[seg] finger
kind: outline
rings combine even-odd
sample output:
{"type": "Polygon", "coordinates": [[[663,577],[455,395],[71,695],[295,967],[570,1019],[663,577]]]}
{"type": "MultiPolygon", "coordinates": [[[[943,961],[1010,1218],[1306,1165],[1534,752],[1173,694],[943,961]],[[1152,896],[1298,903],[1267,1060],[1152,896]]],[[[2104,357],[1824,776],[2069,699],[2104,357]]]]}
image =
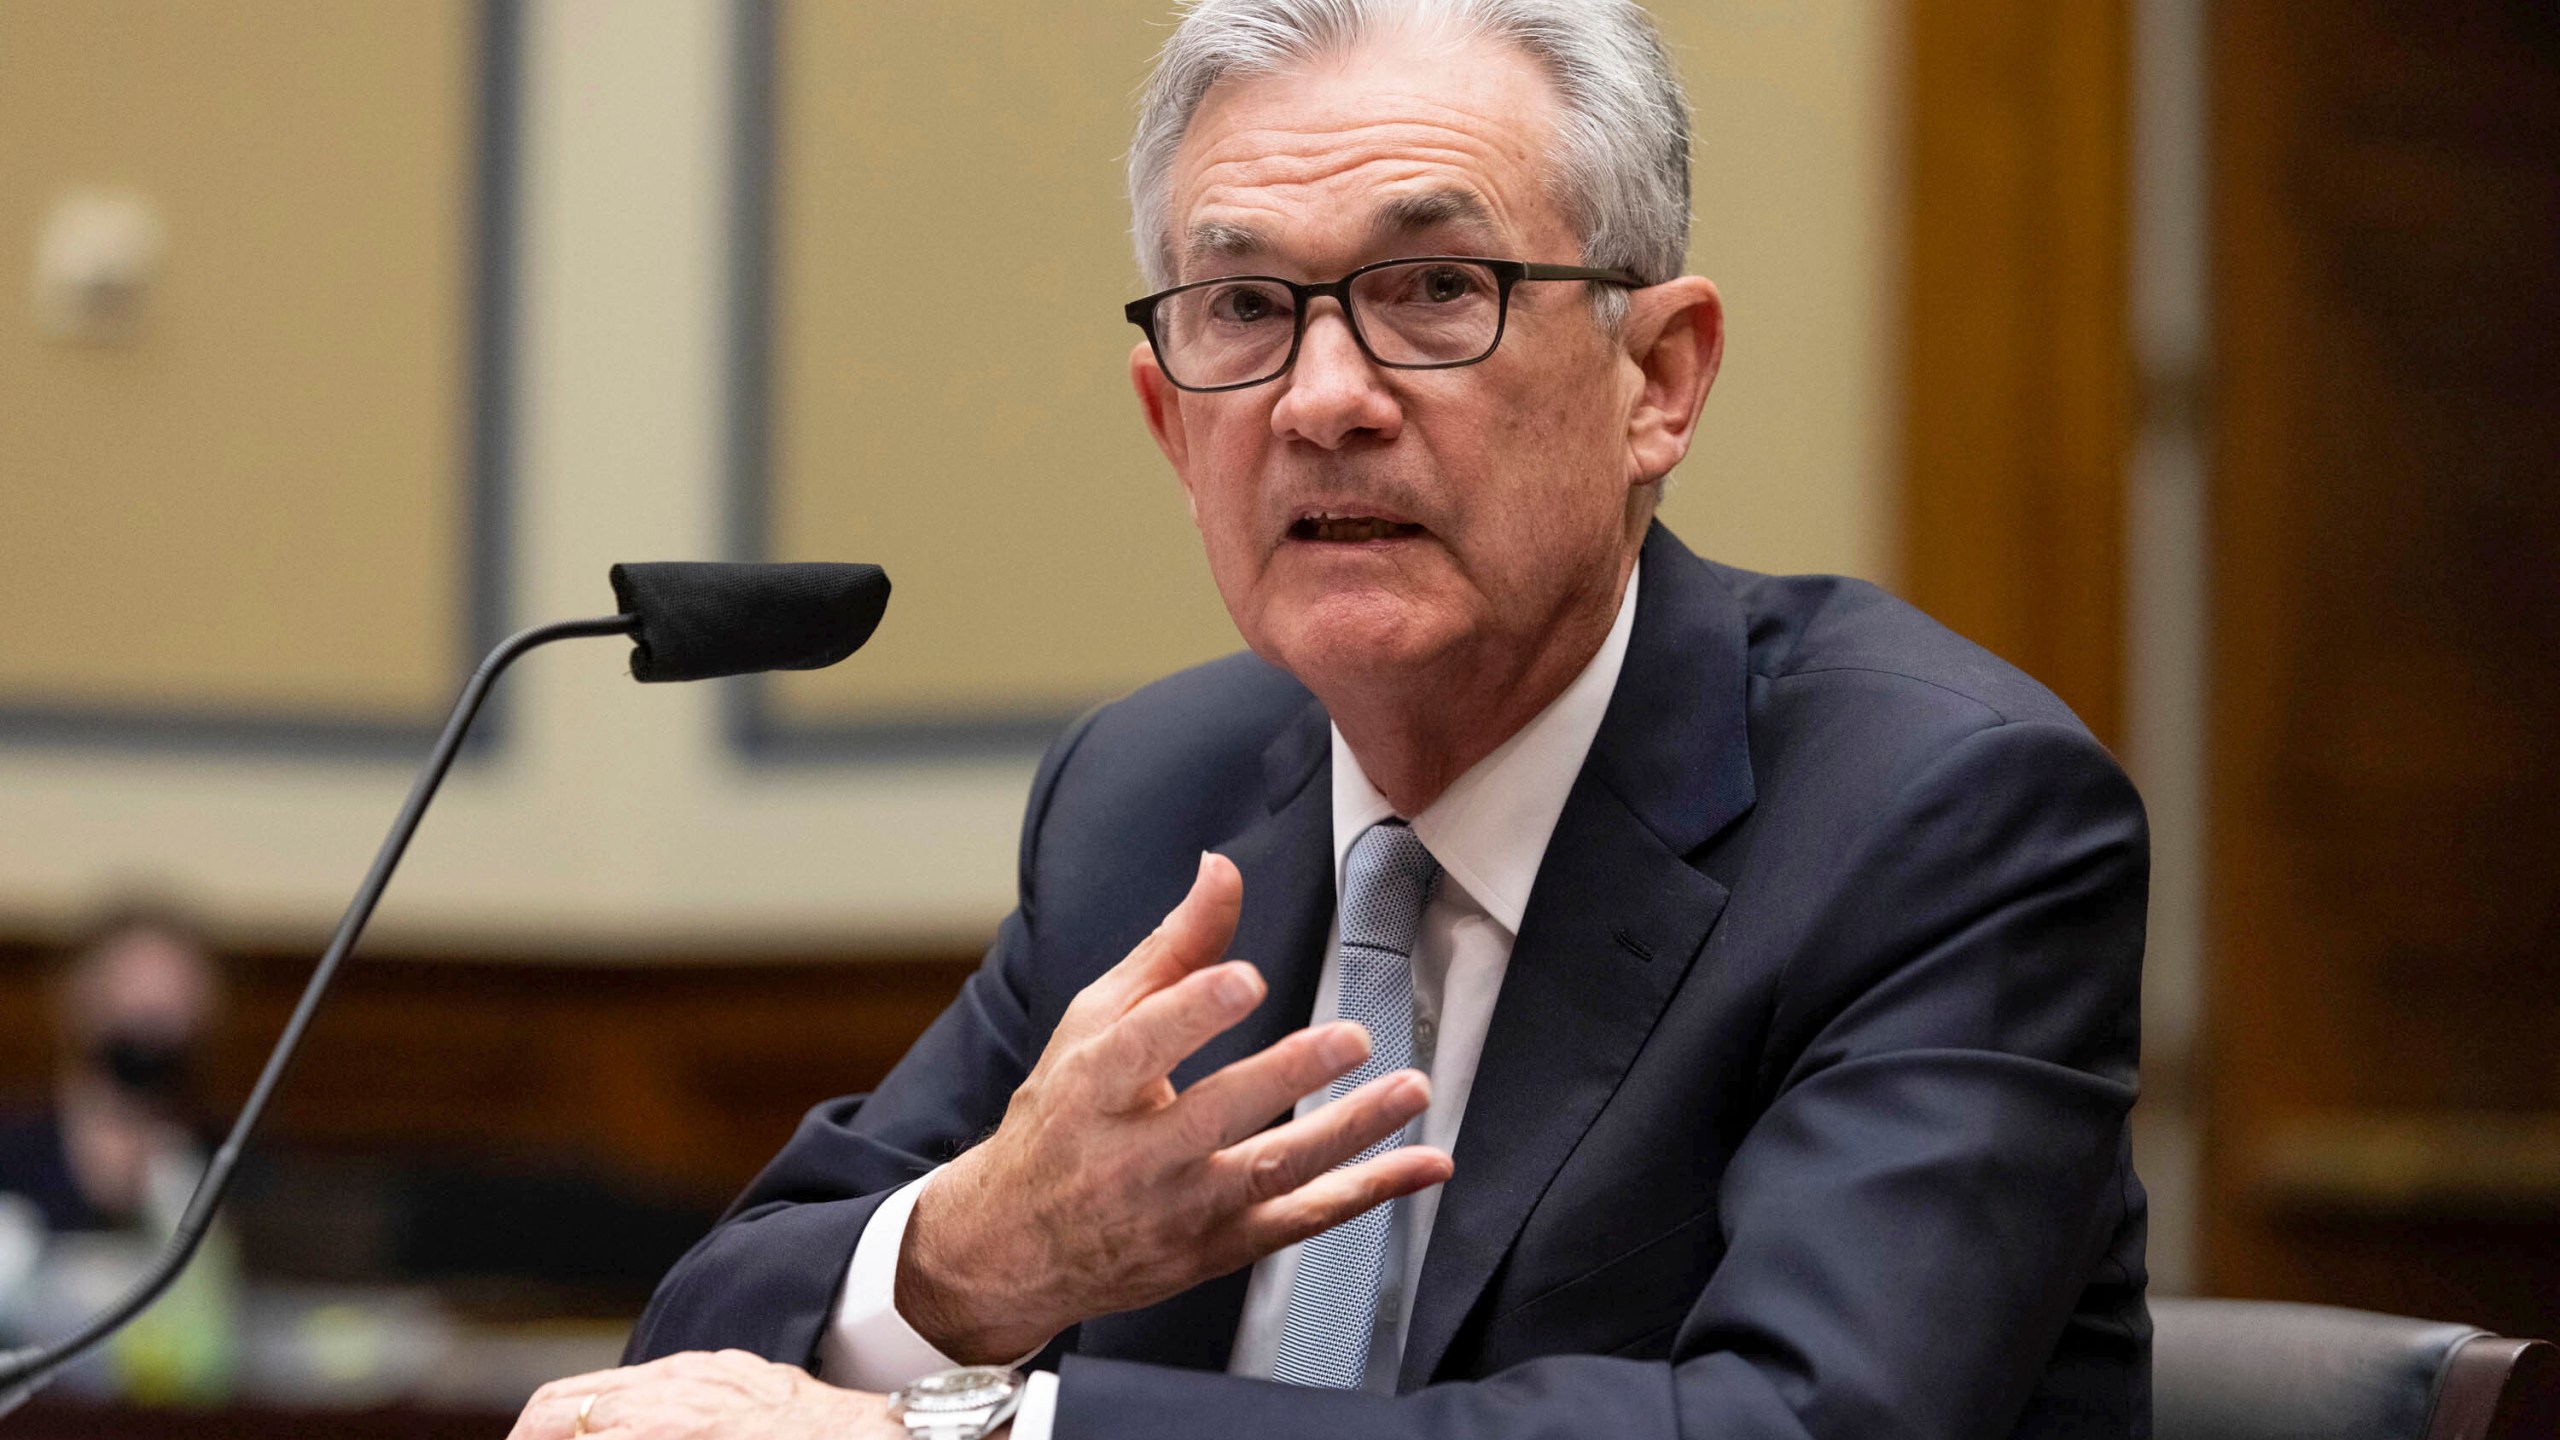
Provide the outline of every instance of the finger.
{"type": "Polygon", "coordinates": [[[1157,928],[1116,965],[1088,986],[1075,1003],[1090,1010],[1097,1025],[1118,1019],[1143,998],[1222,958],[1241,914],[1242,879],[1232,860],[1205,851],[1189,892],[1157,928]]]}
{"type": "Polygon", "coordinates": [[[1117,1019],[1143,998],[1222,958],[1241,914],[1242,878],[1231,859],[1205,851],[1191,888],[1155,931],[1091,988],[1102,992],[1106,1019],[1117,1019]]]}
{"type": "Polygon", "coordinates": [[[1244,1141],[1224,1151],[1220,1159],[1241,1176],[1247,1203],[1267,1201],[1305,1186],[1400,1129],[1428,1108],[1430,1083],[1417,1071],[1404,1070],[1385,1075],[1288,1123],[1244,1141]]]}
{"type": "Polygon", "coordinates": [[[599,1372],[593,1375],[552,1382],[538,1390],[528,1402],[509,1434],[509,1440],[557,1440],[575,1435],[578,1414],[589,1398],[601,1393],[601,1383],[612,1372],[599,1372]]]}
{"type": "Polygon", "coordinates": [[[1247,962],[1233,961],[1200,971],[1142,1000],[1102,1035],[1093,1050],[1094,1077],[1105,1098],[1127,1096],[1160,1083],[1181,1060],[1250,1013],[1268,991],[1257,970],[1247,962]]]}
{"type": "Polygon", "coordinates": [[[536,1397],[529,1401],[508,1434],[507,1440],[563,1440],[573,1434],[574,1408],[562,1409],[553,1401],[544,1399],[538,1392],[536,1397]]]}
{"type": "Polygon", "coordinates": [[[1307,1184],[1249,1209],[1243,1219],[1258,1256],[1298,1243],[1382,1204],[1447,1181],[1454,1170],[1448,1153],[1429,1146],[1407,1145],[1360,1164],[1326,1172],[1307,1184]]]}
{"type": "Polygon", "coordinates": [[[1339,1022],[1296,1032],[1253,1056],[1231,1064],[1190,1086],[1175,1106],[1175,1118],[1205,1149],[1224,1149],[1258,1132],[1305,1097],[1347,1074],[1368,1058],[1371,1048],[1364,1028],[1352,1022],[1339,1022]]]}
{"type": "MultiPolygon", "coordinates": [[[[528,1402],[509,1440],[544,1440],[574,1434],[579,1411],[591,1397],[663,1378],[694,1363],[696,1357],[690,1352],[667,1355],[639,1365],[589,1372],[556,1379],[539,1387],[528,1402]]],[[[607,1404],[600,1397],[588,1412],[590,1432],[599,1424],[595,1413],[607,1404]]]]}
{"type": "MultiPolygon", "coordinates": [[[[533,1398],[538,1401],[563,1395],[576,1396],[609,1388],[642,1367],[619,1367],[554,1379],[540,1387],[533,1398]]],[[[652,1366],[663,1366],[663,1360],[648,1362],[652,1366]]]]}

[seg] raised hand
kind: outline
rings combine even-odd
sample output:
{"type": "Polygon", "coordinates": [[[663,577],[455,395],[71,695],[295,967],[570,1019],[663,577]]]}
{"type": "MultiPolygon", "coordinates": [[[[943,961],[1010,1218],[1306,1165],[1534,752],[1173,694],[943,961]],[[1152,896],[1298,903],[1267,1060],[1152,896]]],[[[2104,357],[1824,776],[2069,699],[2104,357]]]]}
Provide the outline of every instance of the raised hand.
{"type": "Polygon", "coordinates": [[[937,1349],[967,1363],[1010,1363],[1084,1318],[1141,1307],[1242,1267],[1376,1205],[1447,1180],[1452,1168],[1446,1152],[1411,1144],[1337,1171],[1335,1167],[1427,1109],[1428,1080],[1411,1069],[1384,1076],[1276,1129],[1269,1122],[1366,1059],[1369,1039],[1358,1024],[1335,1023],[1300,1031],[1175,1093],[1168,1074],[1178,1063],[1259,1005],[1267,987],[1247,961],[1220,961],[1242,910],[1242,877],[1224,856],[1205,855],[1191,891],[1155,932],[1075,998],[994,1135],[953,1161],[921,1194],[909,1225],[895,1289],[899,1312],[937,1349]]]}

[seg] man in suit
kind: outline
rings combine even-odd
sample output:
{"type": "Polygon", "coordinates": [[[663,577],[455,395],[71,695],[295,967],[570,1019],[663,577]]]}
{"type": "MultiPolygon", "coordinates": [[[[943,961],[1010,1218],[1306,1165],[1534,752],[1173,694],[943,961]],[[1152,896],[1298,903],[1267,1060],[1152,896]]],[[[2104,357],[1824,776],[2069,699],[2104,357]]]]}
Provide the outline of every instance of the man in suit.
{"type": "Polygon", "coordinates": [[[1158,283],[1131,366],[1146,419],[1183,485],[1222,594],[1252,652],[1168,678],[1079,720],[1039,769],[1022,836],[1019,903],[969,986],[872,1096],[825,1104],[656,1295],[622,1369],[553,1383],[526,1408],[519,1435],[1201,1436],[2134,1436],[2148,1431],[2142,1199],[2128,1156],[2147,845],[2138,799],[2101,747],[2035,683],[1864,584],[1757,576],[1701,561],[1651,518],[1663,478],[1685,454],[1722,350],[1716,290],[1681,271],[1687,211],[1686,104],[1643,12],[1619,0],[1205,0],[1185,13],[1152,84],[1130,165],[1141,260],[1158,283]],[[1030,1378],[932,1377],[953,1364],[1034,1366],[1030,1378]]]}

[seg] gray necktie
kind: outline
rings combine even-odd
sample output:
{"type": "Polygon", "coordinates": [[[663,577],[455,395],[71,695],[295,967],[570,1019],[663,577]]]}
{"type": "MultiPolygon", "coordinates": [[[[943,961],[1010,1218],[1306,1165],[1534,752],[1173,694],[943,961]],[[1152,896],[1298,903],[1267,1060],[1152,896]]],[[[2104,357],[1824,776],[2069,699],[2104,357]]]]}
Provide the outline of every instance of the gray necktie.
{"type": "MultiPolygon", "coordinates": [[[[1339,914],[1338,1017],[1364,1025],[1373,1043],[1369,1059],[1330,1086],[1328,1098],[1341,1098],[1363,1083],[1413,1064],[1413,992],[1410,960],[1422,915],[1439,877],[1439,867],[1422,843],[1402,820],[1375,823],[1357,838],[1348,858],[1339,914]]],[[[1285,1312],[1274,1363],[1275,1379],[1303,1385],[1356,1389],[1365,1376],[1379,1301],[1385,1290],[1392,1205],[1380,1205],[1305,1241],[1285,1312]]],[[[1345,1164],[1363,1163],[1406,1142],[1401,1131],[1377,1142],[1345,1164]]]]}

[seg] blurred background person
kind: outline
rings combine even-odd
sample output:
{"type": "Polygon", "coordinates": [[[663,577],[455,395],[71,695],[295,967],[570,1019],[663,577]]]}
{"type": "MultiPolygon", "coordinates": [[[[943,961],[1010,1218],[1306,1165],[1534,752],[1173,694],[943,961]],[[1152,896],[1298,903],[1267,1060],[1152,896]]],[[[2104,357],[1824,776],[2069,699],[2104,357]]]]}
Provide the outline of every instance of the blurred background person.
{"type": "MultiPolygon", "coordinates": [[[[66,951],[51,985],[55,1077],[48,1107],[0,1120],[0,1195],[19,1199],[0,1222],[19,1230],[5,1245],[19,1256],[14,1284],[0,1285],[0,1333],[31,1343],[59,1337],[134,1283],[170,1240],[205,1164],[213,1119],[199,1099],[204,1059],[223,1012],[223,996],[215,958],[197,926],[175,907],[134,902],[113,908],[66,951]]],[[[162,1300],[64,1378],[69,1389],[153,1401],[211,1402],[227,1393],[236,1365],[240,1276],[236,1243],[227,1224],[218,1224],[189,1270],[162,1300]]]]}
{"type": "Polygon", "coordinates": [[[172,909],[138,906],[116,910],[70,950],[53,985],[55,1079],[49,1107],[0,1119],[0,1190],[27,1198],[51,1233],[140,1227],[148,1202],[191,1187],[204,1159],[198,1093],[209,1035],[220,1017],[222,996],[214,959],[194,926],[172,909]]]}

